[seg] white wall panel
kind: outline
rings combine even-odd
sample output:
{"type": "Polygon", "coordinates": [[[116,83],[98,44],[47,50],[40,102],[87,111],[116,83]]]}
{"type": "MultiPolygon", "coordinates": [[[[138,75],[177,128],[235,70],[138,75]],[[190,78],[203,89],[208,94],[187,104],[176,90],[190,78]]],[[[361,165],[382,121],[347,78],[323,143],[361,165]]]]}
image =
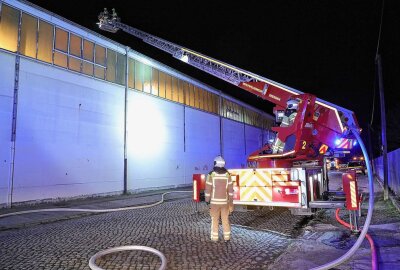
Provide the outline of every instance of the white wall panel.
{"type": "Polygon", "coordinates": [[[12,113],[13,107],[14,72],[15,74],[15,56],[4,52],[0,52],[0,204],[3,204],[7,202],[8,185],[10,175],[11,143],[12,113]]]}
{"type": "Polygon", "coordinates": [[[246,156],[259,149],[262,147],[262,134],[261,129],[253,126],[246,125],[245,127],[246,147],[246,156]]]}
{"type": "Polygon", "coordinates": [[[118,86],[24,59],[21,63],[17,131],[17,136],[14,187],[14,200],[19,201],[74,196],[119,191],[123,190],[123,164],[124,88],[118,86]]]}
{"type": "Polygon", "coordinates": [[[226,161],[226,168],[237,168],[246,167],[246,163],[247,163],[246,159],[247,157],[245,151],[244,125],[245,124],[231,120],[227,119],[223,119],[223,146],[224,150],[223,151],[223,155],[226,161]]]}
{"type": "Polygon", "coordinates": [[[167,186],[173,186],[183,184],[184,168],[183,141],[183,106],[175,103],[166,101],[144,94],[132,91],[129,91],[128,102],[128,135],[127,139],[128,155],[128,190],[136,190],[167,186]]]}
{"type": "Polygon", "coordinates": [[[191,183],[193,173],[207,173],[213,169],[213,161],[216,156],[220,154],[220,147],[219,116],[214,115],[190,108],[186,108],[186,150],[185,155],[186,159],[185,174],[185,179],[186,183],[191,183]]]}

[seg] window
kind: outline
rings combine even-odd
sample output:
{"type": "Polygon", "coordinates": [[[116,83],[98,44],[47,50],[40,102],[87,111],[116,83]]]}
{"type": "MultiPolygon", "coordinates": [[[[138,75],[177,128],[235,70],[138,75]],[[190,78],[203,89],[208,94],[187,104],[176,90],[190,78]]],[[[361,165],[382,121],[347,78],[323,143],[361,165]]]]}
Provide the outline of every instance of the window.
{"type": "Polygon", "coordinates": [[[150,93],[151,91],[151,84],[152,68],[150,66],[143,64],[143,91],[147,93],[150,93]]]}
{"type": "Polygon", "coordinates": [[[107,49],[107,70],[106,79],[111,82],[115,82],[116,80],[116,52],[112,51],[114,50],[107,49]]]}
{"type": "Polygon", "coordinates": [[[209,92],[205,90],[202,91],[204,91],[203,94],[204,110],[209,111],[210,111],[209,106],[209,92]]]}
{"type": "Polygon", "coordinates": [[[200,102],[199,95],[199,88],[196,86],[194,86],[194,104],[193,106],[197,108],[199,108],[199,103],[200,105],[199,100],[200,102]]]}
{"type": "Polygon", "coordinates": [[[80,58],[82,57],[82,39],[79,37],[73,34],[70,34],[70,46],[69,50],[70,54],[76,56],[80,58]]]}
{"type": "Polygon", "coordinates": [[[94,56],[93,58],[94,54],[93,52],[94,50],[94,43],[90,42],[91,41],[84,40],[83,45],[83,58],[88,61],[93,62],[94,56]]]}
{"type": "Polygon", "coordinates": [[[195,101],[194,86],[191,84],[190,83],[188,88],[189,96],[189,104],[190,106],[195,107],[195,101]]]}
{"type": "MultiPolygon", "coordinates": [[[[58,28],[56,28],[55,35],[56,33],[55,40],[55,49],[59,50],[63,52],[68,52],[68,32],[58,28]]],[[[67,68],[68,66],[68,62],[67,55],[57,51],[54,51],[54,64],[63,67],[67,68]]]]}
{"type": "Polygon", "coordinates": [[[166,89],[165,85],[166,75],[164,72],[160,71],[159,72],[159,96],[165,98],[166,96],[166,89]]]}
{"type": "Polygon", "coordinates": [[[29,15],[23,13],[22,18],[21,27],[20,46],[19,50],[21,54],[34,58],[36,58],[36,49],[37,33],[38,23],[37,19],[29,15]]]}
{"type": "Polygon", "coordinates": [[[176,102],[179,102],[179,98],[178,83],[178,79],[174,77],[172,77],[172,100],[176,102]]]}
{"type": "Polygon", "coordinates": [[[190,99],[189,86],[188,82],[184,81],[181,82],[183,83],[181,83],[183,87],[185,101],[183,102],[188,106],[190,106],[190,99]]]}
{"type": "Polygon", "coordinates": [[[144,64],[138,61],[135,61],[135,87],[134,87],[136,90],[143,91],[143,86],[144,68],[144,64]]]}
{"type": "Polygon", "coordinates": [[[218,106],[219,108],[218,103],[219,97],[215,94],[214,93],[210,93],[210,111],[216,114],[218,114],[218,106]]]}
{"type": "Polygon", "coordinates": [[[130,58],[128,60],[128,87],[133,89],[134,87],[134,83],[135,67],[135,60],[134,60],[130,58]]]}
{"type": "Polygon", "coordinates": [[[184,86],[185,82],[181,80],[179,80],[178,83],[179,102],[181,103],[185,103],[184,96],[184,86]]]}
{"type": "MultiPolygon", "coordinates": [[[[107,66],[104,64],[106,63],[105,58],[106,60],[106,49],[103,47],[97,44],[95,46],[95,63],[103,66],[107,66]]],[[[110,51],[112,50],[108,50],[109,55],[108,55],[110,58],[110,51]]],[[[114,52],[113,52],[114,54],[116,53],[114,52]]]]}
{"type": "Polygon", "coordinates": [[[54,53],[54,64],[59,66],[67,68],[67,55],[56,51],[54,53]]]}
{"type": "Polygon", "coordinates": [[[94,76],[97,78],[99,78],[104,80],[105,78],[105,73],[106,69],[104,67],[96,65],[94,65],[94,76]]]}
{"type": "Polygon", "coordinates": [[[231,101],[224,99],[223,100],[223,108],[224,108],[223,112],[223,116],[230,119],[238,121],[243,121],[241,116],[242,114],[242,106],[239,105],[231,101]]]}
{"type": "Polygon", "coordinates": [[[167,99],[172,100],[172,77],[170,75],[166,74],[165,75],[165,94],[166,92],[165,97],[167,99]]]}
{"type": "Polygon", "coordinates": [[[93,70],[94,72],[93,66],[94,65],[88,62],[84,61],[82,63],[82,72],[87,75],[93,76],[93,70]]]}
{"type": "Polygon", "coordinates": [[[211,93],[207,91],[205,91],[205,96],[204,100],[205,106],[205,110],[209,112],[212,112],[211,101],[211,93]]]}
{"type": "Polygon", "coordinates": [[[55,47],[56,49],[64,52],[68,52],[68,32],[58,28],[56,28],[56,32],[55,47]]]}
{"type": "Polygon", "coordinates": [[[157,69],[153,68],[152,69],[152,86],[151,93],[154,95],[158,96],[159,92],[159,86],[158,82],[159,78],[158,77],[159,73],[157,69]]]}
{"type": "MultiPolygon", "coordinates": [[[[117,54],[117,59],[116,78],[116,82],[119,84],[123,85],[125,84],[126,68],[126,56],[122,54],[118,53],[117,54]]],[[[150,89],[150,86],[149,87],[150,89]]]]}
{"type": "Polygon", "coordinates": [[[20,13],[19,11],[8,6],[3,4],[1,5],[0,24],[0,48],[2,48],[13,52],[17,52],[18,38],[18,29],[20,13]]]}
{"type": "Polygon", "coordinates": [[[39,20],[38,46],[37,59],[50,63],[52,63],[53,45],[53,26],[45,22],[39,20]]]}
{"type": "Polygon", "coordinates": [[[81,65],[82,61],[81,60],[74,57],[72,57],[70,56],[68,61],[69,69],[79,72],[81,72],[81,65]]]}
{"type": "Polygon", "coordinates": [[[247,108],[244,108],[244,119],[243,121],[247,124],[255,126],[261,126],[263,125],[263,121],[260,119],[262,119],[260,114],[251,110],[247,108]]]}
{"type": "Polygon", "coordinates": [[[198,101],[199,99],[198,105],[199,103],[199,109],[204,109],[203,94],[203,89],[199,88],[197,88],[198,96],[198,101]]]}

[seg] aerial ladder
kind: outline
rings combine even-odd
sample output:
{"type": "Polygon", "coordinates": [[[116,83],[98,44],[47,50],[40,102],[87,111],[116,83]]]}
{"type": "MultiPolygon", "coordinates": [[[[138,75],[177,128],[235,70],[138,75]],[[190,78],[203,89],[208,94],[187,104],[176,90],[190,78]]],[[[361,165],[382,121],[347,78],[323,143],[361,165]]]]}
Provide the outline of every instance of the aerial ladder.
{"type": "MultiPolygon", "coordinates": [[[[276,124],[272,129],[276,134],[275,141],[248,155],[248,164],[250,168],[244,169],[230,169],[235,185],[234,203],[238,205],[273,206],[282,206],[291,208],[293,214],[310,214],[313,208],[329,208],[344,207],[343,196],[328,191],[327,175],[324,157],[333,155],[338,143],[344,140],[350,141],[350,149],[352,138],[350,130],[361,132],[355,114],[351,111],[321,99],[253,73],[223,62],[155,36],[125,24],[121,22],[114,9],[110,13],[105,9],[98,16],[98,25],[100,29],[114,33],[120,30],[132,35],[153,46],[192,66],[238,87],[274,104],[273,110],[276,124]],[[296,105],[295,114],[289,115],[292,111],[289,104],[296,105]],[[333,202],[333,198],[343,198],[333,202]]],[[[193,175],[194,199],[199,202],[204,188],[204,175],[193,175]]]]}

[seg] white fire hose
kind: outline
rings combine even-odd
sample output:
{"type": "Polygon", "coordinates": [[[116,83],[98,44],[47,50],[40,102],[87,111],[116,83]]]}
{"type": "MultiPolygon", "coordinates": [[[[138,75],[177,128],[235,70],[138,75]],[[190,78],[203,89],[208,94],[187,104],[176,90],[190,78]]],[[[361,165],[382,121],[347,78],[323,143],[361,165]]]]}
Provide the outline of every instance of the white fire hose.
{"type": "Polygon", "coordinates": [[[317,267],[311,269],[314,270],[321,270],[330,269],[335,267],[347,261],[355,253],[362,243],[368,230],[371,221],[374,204],[374,192],[373,179],[373,175],[368,154],[361,138],[356,129],[352,128],[351,130],[358,142],[361,148],[365,158],[365,162],[367,167],[368,172],[369,186],[369,204],[367,216],[361,232],[357,240],[354,244],[350,250],[349,250],[343,255],[335,260],[332,261],[317,267]]]}

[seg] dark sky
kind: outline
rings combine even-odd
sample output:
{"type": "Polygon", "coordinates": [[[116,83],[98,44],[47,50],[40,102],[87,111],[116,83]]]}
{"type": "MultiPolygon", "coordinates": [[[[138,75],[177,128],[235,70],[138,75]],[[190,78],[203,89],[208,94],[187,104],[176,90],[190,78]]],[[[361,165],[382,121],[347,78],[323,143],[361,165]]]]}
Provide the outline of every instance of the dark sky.
{"type": "MultiPolygon", "coordinates": [[[[166,1],[126,1],[96,0],[44,1],[36,0],[31,2],[121,43],[244,101],[250,103],[267,112],[272,113],[272,105],[244,91],[185,64],[125,33],[110,34],[99,30],[96,25],[98,13],[106,6],[109,10],[114,7],[124,23],[157,36],[230,64],[305,92],[311,93],[325,100],[354,111],[364,131],[371,118],[375,81],[375,59],[381,14],[382,0],[311,0],[227,1],[223,0],[205,1],[172,0],[166,1]]],[[[399,125],[400,84],[397,78],[400,73],[400,38],[400,10],[395,0],[385,0],[385,4],[380,44],[388,119],[389,125],[395,137],[400,138],[399,125]]],[[[374,132],[379,135],[379,93],[377,89],[375,103],[374,132]]],[[[400,139],[395,139],[391,147],[400,147],[400,139]]]]}

